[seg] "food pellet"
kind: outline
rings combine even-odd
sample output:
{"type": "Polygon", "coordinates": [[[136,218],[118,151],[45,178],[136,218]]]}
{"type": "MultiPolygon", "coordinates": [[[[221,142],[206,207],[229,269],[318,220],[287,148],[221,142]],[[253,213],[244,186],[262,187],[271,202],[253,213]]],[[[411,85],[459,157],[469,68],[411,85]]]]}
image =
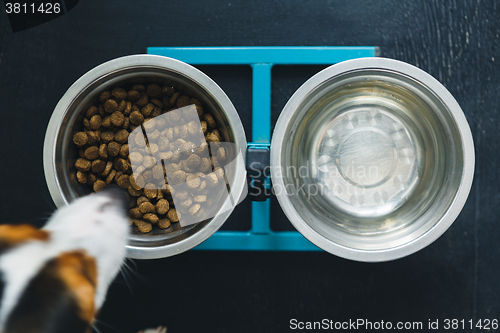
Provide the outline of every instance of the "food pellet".
{"type": "Polygon", "coordinates": [[[153,110],[154,106],[152,103],[149,103],[141,109],[141,113],[142,113],[144,117],[149,117],[151,114],[153,110]]]}
{"type": "Polygon", "coordinates": [[[174,172],[171,177],[172,178],[172,182],[174,185],[177,184],[183,183],[185,180],[187,175],[185,171],[181,170],[177,170],[179,171],[174,172]]]}
{"type": "Polygon", "coordinates": [[[157,196],[157,191],[156,186],[154,186],[154,184],[149,183],[151,184],[146,185],[146,188],[144,189],[144,193],[147,198],[152,199],[156,198],[157,196]],[[148,190],[148,185],[150,185],[150,187],[148,190]]]}
{"type": "Polygon", "coordinates": [[[112,127],[111,126],[111,117],[109,116],[105,116],[102,120],[102,121],[101,125],[106,128],[112,127]]]}
{"type": "Polygon", "coordinates": [[[146,87],[145,89],[145,85],[141,84],[137,84],[133,85],[131,89],[136,90],[141,92],[145,91],[146,87]]]}
{"type": "MultiPolygon", "coordinates": [[[[117,184],[119,178],[123,175],[123,172],[119,171],[115,174],[115,176],[114,180],[117,184]]],[[[128,188],[128,187],[129,186],[125,187],[128,188]]]]}
{"type": "Polygon", "coordinates": [[[106,183],[103,181],[99,179],[100,180],[96,180],[93,185],[93,188],[95,192],[99,192],[100,191],[106,187],[106,183]]]}
{"type": "Polygon", "coordinates": [[[156,159],[152,156],[149,155],[143,158],[143,164],[146,169],[152,168],[156,163],[156,159]]]}
{"type": "Polygon", "coordinates": [[[134,189],[133,187],[129,187],[128,190],[129,194],[133,195],[131,196],[136,196],[136,197],[141,195],[142,193],[142,191],[134,189]]]}
{"type": "Polygon", "coordinates": [[[134,219],[141,219],[143,216],[144,215],[140,212],[139,208],[135,207],[137,208],[130,209],[129,214],[130,217],[134,219]]]}
{"type": "Polygon", "coordinates": [[[156,179],[163,179],[164,177],[163,168],[162,166],[157,164],[153,168],[153,177],[156,179]]]}
{"type": "Polygon", "coordinates": [[[125,110],[127,103],[126,101],[122,100],[118,103],[118,107],[117,111],[122,112],[125,110]]]}
{"type": "Polygon", "coordinates": [[[129,118],[131,123],[137,125],[138,125],[142,124],[144,120],[144,116],[138,111],[134,111],[130,114],[129,118]]]}
{"type": "Polygon", "coordinates": [[[129,155],[129,145],[127,144],[123,144],[120,149],[120,154],[119,152],[120,157],[124,158],[124,159],[128,157],[129,155]]]}
{"type": "Polygon", "coordinates": [[[129,180],[130,182],[130,186],[136,190],[140,191],[141,190],[144,188],[145,184],[145,182],[142,176],[140,175],[131,175],[129,180]]]}
{"type": "Polygon", "coordinates": [[[204,190],[205,190],[205,189],[207,186],[207,182],[206,180],[202,180],[200,183],[200,184],[197,189],[200,192],[204,190]]]}
{"type": "Polygon", "coordinates": [[[175,105],[177,101],[178,97],[179,99],[180,94],[179,92],[175,92],[170,98],[168,101],[170,105],[175,105]]]}
{"type": "Polygon", "coordinates": [[[169,204],[167,200],[165,199],[160,199],[156,204],[156,212],[161,215],[163,215],[167,213],[169,209],[169,204]]]}
{"type": "Polygon", "coordinates": [[[128,90],[127,96],[128,100],[133,102],[134,101],[138,100],[140,97],[141,96],[139,91],[135,90],[130,90],[129,92],[128,90]]]}
{"type": "Polygon", "coordinates": [[[129,132],[125,129],[120,129],[115,133],[114,140],[115,141],[122,144],[127,143],[128,141],[129,132]]]}
{"type": "Polygon", "coordinates": [[[129,172],[130,170],[130,166],[129,164],[125,159],[121,158],[117,160],[117,168],[123,172],[129,172]]]}
{"type": "Polygon", "coordinates": [[[113,166],[113,163],[110,161],[108,161],[105,167],[103,173],[102,171],[102,176],[105,177],[107,177],[109,174],[113,166]]]}
{"type": "Polygon", "coordinates": [[[77,171],[76,175],[78,182],[83,184],[87,182],[87,177],[85,173],[81,171],[77,171]]]}
{"type": "Polygon", "coordinates": [[[186,177],[186,182],[188,187],[192,189],[194,189],[198,187],[200,185],[201,181],[199,177],[195,176],[195,177],[189,180],[186,177]]]}
{"type": "Polygon", "coordinates": [[[136,200],[137,206],[138,206],[144,202],[150,202],[148,198],[143,195],[142,195],[136,200]]]}
{"type": "Polygon", "coordinates": [[[176,103],[176,106],[179,108],[181,108],[189,105],[189,97],[185,95],[183,95],[179,97],[176,103]]]}
{"type": "Polygon", "coordinates": [[[162,93],[166,96],[171,96],[175,91],[176,90],[172,87],[168,86],[164,86],[162,89],[162,93]]]}
{"type": "Polygon", "coordinates": [[[148,222],[142,220],[135,219],[133,222],[141,233],[147,233],[151,231],[152,229],[152,224],[148,222]]]}
{"type": "Polygon", "coordinates": [[[89,131],[86,133],[88,137],[88,144],[90,145],[94,145],[100,142],[101,138],[100,137],[100,133],[96,131],[89,131]]]}
{"type": "Polygon", "coordinates": [[[175,208],[171,208],[173,209],[170,209],[167,215],[168,219],[173,222],[178,222],[181,216],[180,215],[175,208]]]}
{"type": "Polygon", "coordinates": [[[209,142],[219,142],[220,140],[216,133],[212,132],[210,133],[208,133],[206,137],[206,141],[209,142]]]}
{"type": "Polygon", "coordinates": [[[73,138],[73,141],[77,147],[81,147],[85,146],[88,142],[88,137],[86,133],[84,132],[79,132],[75,134],[73,138]]]}
{"type": "Polygon", "coordinates": [[[201,206],[199,203],[197,203],[193,205],[189,208],[189,211],[188,209],[189,214],[194,215],[200,210],[201,206]]]}
{"type": "Polygon", "coordinates": [[[91,118],[99,113],[99,109],[96,106],[92,105],[87,110],[86,114],[86,118],[91,119],[91,118]]]}
{"type": "Polygon", "coordinates": [[[91,166],[91,162],[85,159],[81,158],[79,158],[75,163],[75,167],[80,171],[89,171],[91,166]]]}
{"type": "Polygon", "coordinates": [[[106,166],[106,163],[102,160],[98,159],[93,161],[91,167],[91,171],[96,174],[99,174],[103,172],[106,166]]]}
{"type": "Polygon", "coordinates": [[[111,96],[111,92],[107,91],[105,91],[101,93],[99,97],[99,101],[102,103],[106,102],[111,96]]]}
{"type": "Polygon", "coordinates": [[[104,131],[106,132],[102,132],[100,137],[103,142],[106,143],[110,143],[114,138],[114,133],[110,131],[104,131]]]}
{"type": "Polygon", "coordinates": [[[214,186],[218,184],[218,178],[215,173],[211,173],[207,175],[206,179],[209,186],[214,186]]]}
{"type": "Polygon", "coordinates": [[[181,202],[180,205],[181,209],[185,210],[184,211],[190,208],[193,204],[193,202],[191,198],[190,198],[186,199],[187,200],[181,202]]]}
{"type": "Polygon", "coordinates": [[[104,159],[104,160],[108,158],[108,154],[107,145],[105,144],[101,144],[99,147],[99,158],[104,159]]]}
{"type": "Polygon", "coordinates": [[[162,92],[161,87],[157,84],[151,84],[147,85],[147,95],[151,97],[162,97],[162,92]]]}
{"type": "Polygon", "coordinates": [[[219,159],[224,160],[226,157],[226,151],[224,147],[219,147],[217,151],[217,156],[219,159]]]}
{"type": "Polygon", "coordinates": [[[206,134],[208,130],[208,126],[206,121],[201,121],[200,123],[201,129],[204,135],[205,134],[206,134]]]}
{"type": "Polygon", "coordinates": [[[95,182],[97,179],[97,177],[92,173],[88,173],[87,176],[87,184],[90,186],[92,186],[95,182]]]}
{"type": "Polygon", "coordinates": [[[128,175],[122,174],[117,180],[116,182],[118,186],[122,187],[120,188],[128,189],[128,188],[130,185],[130,176],[128,175]]]}
{"type": "Polygon", "coordinates": [[[175,197],[179,202],[182,201],[184,201],[188,199],[189,195],[190,194],[186,191],[178,191],[180,192],[176,192],[175,197]]]}
{"type": "Polygon", "coordinates": [[[140,204],[139,207],[140,212],[144,214],[148,213],[155,212],[155,208],[151,202],[147,201],[140,204]]]}
{"type": "Polygon", "coordinates": [[[112,142],[110,142],[107,147],[108,153],[109,156],[114,157],[118,156],[119,152],[120,152],[121,146],[120,144],[114,141],[112,142]]]}
{"type": "MultiPolygon", "coordinates": [[[[102,123],[102,119],[100,115],[95,115],[91,117],[89,122],[91,130],[96,130],[100,128],[102,123]]],[[[97,111],[97,108],[96,109],[97,111]]]]}
{"type": "Polygon", "coordinates": [[[163,109],[164,104],[163,102],[156,98],[152,98],[151,100],[151,104],[152,103],[157,106],[157,107],[161,109],[162,107],[163,109]]]}
{"type": "Polygon", "coordinates": [[[201,157],[195,154],[191,154],[187,160],[187,164],[189,168],[195,169],[199,167],[201,163],[201,157]]]}
{"type": "Polygon", "coordinates": [[[125,117],[124,116],[122,112],[117,111],[113,113],[110,118],[111,119],[111,123],[115,126],[120,127],[123,125],[125,117]]]}
{"type": "MultiPolygon", "coordinates": [[[[123,112],[124,115],[126,116],[130,115],[132,107],[132,103],[129,101],[127,102],[126,103],[125,110],[123,112]]],[[[128,119],[127,117],[126,120],[128,119]]]]}
{"type": "Polygon", "coordinates": [[[207,201],[207,196],[205,195],[197,195],[193,197],[193,201],[197,203],[202,203],[207,201]]]}
{"type": "Polygon", "coordinates": [[[92,161],[98,158],[99,156],[98,147],[94,146],[89,146],[91,147],[86,148],[84,152],[84,157],[88,160],[92,161]]]}
{"type": "MultiPolygon", "coordinates": [[[[146,147],[147,149],[147,153],[153,156],[157,155],[159,151],[159,149],[157,145],[153,143],[151,143],[146,147]]],[[[152,136],[148,136],[149,139],[150,137],[152,141],[153,140],[152,136]]]]}
{"type": "Polygon", "coordinates": [[[216,127],[216,123],[212,115],[208,113],[204,115],[204,118],[209,128],[214,128],[216,127]]]}
{"type": "Polygon", "coordinates": [[[127,93],[124,89],[117,87],[118,88],[114,88],[111,92],[111,95],[117,99],[122,100],[126,98],[127,97],[127,93]]]}
{"type": "Polygon", "coordinates": [[[216,167],[214,170],[214,174],[216,175],[219,180],[223,180],[224,178],[224,170],[220,167],[216,167]]]}
{"type": "Polygon", "coordinates": [[[148,97],[146,93],[142,92],[141,95],[141,97],[136,101],[137,106],[141,107],[145,106],[148,102],[149,101],[148,97]]]}
{"type": "Polygon", "coordinates": [[[157,224],[158,227],[162,229],[166,229],[170,227],[171,223],[171,221],[167,218],[163,219],[160,219],[157,224]]]}
{"type": "Polygon", "coordinates": [[[107,99],[103,106],[104,110],[108,113],[112,113],[116,111],[118,108],[118,104],[115,100],[111,99],[107,99]]]}
{"type": "Polygon", "coordinates": [[[144,220],[153,224],[157,223],[159,219],[157,215],[152,213],[147,213],[143,215],[143,218],[144,220]]]}
{"type": "Polygon", "coordinates": [[[206,173],[211,171],[211,165],[210,160],[206,158],[202,158],[201,161],[200,167],[200,171],[203,173],[206,173]]]}
{"type": "Polygon", "coordinates": [[[117,172],[115,171],[117,170],[112,169],[108,175],[106,179],[106,184],[109,185],[113,180],[117,172]]]}

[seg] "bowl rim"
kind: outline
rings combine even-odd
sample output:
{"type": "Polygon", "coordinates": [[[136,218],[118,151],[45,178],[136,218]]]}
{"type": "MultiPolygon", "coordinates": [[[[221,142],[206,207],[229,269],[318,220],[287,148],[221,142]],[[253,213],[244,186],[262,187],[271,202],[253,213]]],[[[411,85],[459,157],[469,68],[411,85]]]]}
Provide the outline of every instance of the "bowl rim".
{"type": "Polygon", "coordinates": [[[277,198],[284,212],[296,229],[312,243],[326,251],[341,257],[358,261],[374,262],[394,260],[411,254],[429,245],[442,235],[451,225],[460,213],[468,197],[472,184],[475,160],[474,147],[472,134],[464,113],[458,103],[448,90],[437,80],[429,74],[414,66],[398,60],[377,57],[373,58],[360,58],[339,63],[326,68],[309,79],[293,94],[283,109],[277,121],[271,143],[271,176],[274,186],[284,187],[283,174],[279,171],[282,161],[281,153],[284,142],[284,135],[290,124],[292,118],[304,100],[314,89],[332,78],[349,72],[363,70],[386,70],[409,77],[418,82],[435,94],[450,111],[462,140],[463,172],[458,190],[450,206],[439,220],[428,230],[418,237],[406,243],[392,248],[376,250],[365,250],[348,247],[329,240],[317,232],[303,220],[287,195],[284,191],[276,191],[277,198]]]}
{"type": "Polygon", "coordinates": [[[69,203],[67,198],[62,195],[56,173],[55,151],[61,123],[74,100],[90,85],[97,80],[114,72],[130,68],[156,68],[174,72],[182,76],[207,90],[216,101],[220,104],[235,135],[235,142],[239,149],[241,155],[237,157],[234,180],[232,184],[231,193],[226,200],[223,207],[227,209],[216,216],[199,231],[173,244],[151,247],[146,247],[127,245],[127,257],[137,259],[148,259],[161,258],[181,253],[198,245],[207,239],[219,229],[233,211],[234,205],[230,204],[232,197],[239,198],[246,188],[246,175],[245,164],[247,140],[241,120],[233,104],[221,88],[208,76],[193,66],[175,59],[162,56],[142,54],[121,57],[106,62],[91,69],[72,84],[58,102],[51,116],[45,135],[43,150],[43,163],[46,182],[51,196],[56,206],[60,207],[69,203]]]}

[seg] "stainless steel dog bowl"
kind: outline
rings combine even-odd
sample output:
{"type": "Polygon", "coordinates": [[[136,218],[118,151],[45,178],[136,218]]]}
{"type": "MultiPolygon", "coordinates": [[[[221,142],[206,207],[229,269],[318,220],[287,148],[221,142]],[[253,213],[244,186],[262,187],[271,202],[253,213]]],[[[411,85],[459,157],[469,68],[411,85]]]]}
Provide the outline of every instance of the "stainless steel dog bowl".
{"type": "MultiPolygon", "coordinates": [[[[190,96],[194,96],[210,109],[217,122],[219,131],[226,141],[235,144],[236,149],[244,156],[246,148],[246,140],[243,127],[234,107],[220,87],[207,76],[192,66],[170,58],[148,55],[133,55],[112,60],[93,69],[84,75],[71,86],[58,103],[49,122],[44,143],[44,166],[46,179],[52,198],[57,206],[65,205],[80,196],[90,193],[90,187],[78,184],[75,177],[74,163],[78,155],[77,150],[72,143],[72,137],[79,129],[85,110],[96,101],[100,92],[114,87],[133,83],[156,82],[162,85],[170,85],[190,96]]],[[[234,197],[239,197],[246,187],[246,173],[243,158],[234,160],[227,175],[231,193],[225,200],[223,208],[211,219],[182,228],[176,224],[165,230],[154,230],[148,234],[141,234],[137,231],[132,231],[127,248],[129,257],[145,259],[165,257],[183,252],[194,247],[212,235],[225,221],[234,208],[234,197]]]]}
{"type": "Polygon", "coordinates": [[[418,251],[438,238],[453,223],[466,201],[472,182],[474,166],[474,150],[471,132],[462,110],[450,93],[435,79],[418,68],[399,61],[381,58],[363,58],[336,64],[315,75],[299,88],[286,105],[277,122],[271,145],[271,171],[274,190],[285,213],[297,230],[320,248],[342,257],[362,261],[384,261],[399,258],[418,251]]]}

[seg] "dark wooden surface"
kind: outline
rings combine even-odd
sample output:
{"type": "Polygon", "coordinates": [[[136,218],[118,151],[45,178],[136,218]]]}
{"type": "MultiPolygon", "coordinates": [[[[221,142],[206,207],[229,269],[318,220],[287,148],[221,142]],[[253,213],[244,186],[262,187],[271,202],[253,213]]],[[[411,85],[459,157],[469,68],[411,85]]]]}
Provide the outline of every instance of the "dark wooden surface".
{"type": "MultiPolygon", "coordinates": [[[[133,332],[143,327],[165,324],[171,332],[281,332],[289,330],[289,319],[311,321],[326,318],[338,321],[361,318],[377,321],[423,321],[450,318],[470,320],[500,318],[500,227],[499,158],[500,52],[500,3],[496,1],[235,1],[105,1],[83,0],[70,12],[48,23],[22,32],[11,33],[5,13],[0,13],[0,162],[0,198],[1,222],[26,221],[41,226],[54,207],[45,184],[42,162],[42,149],[45,131],[54,106],[70,85],[85,72],[106,61],[123,55],[144,53],[147,46],[375,45],[380,46],[383,56],[409,62],[432,74],[450,90],[464,110],[475,140],[476,170],[472,191],[462,212],[450,229],[434,243],[418,253],[394,262],[367,264],[345,260],[325,253],[193,252],[161,260],[137,261],[130,292],[121,276],[111,288],[98,325],[101,332],[133,332]]],[[[226,91],[238,110],[248,134],[251,129],[250,69],[244,67],[231,70],[219,68],[204,68],[226,91]]],[[[276,67],[273,72],[272,110],[274,123],[287,100],[298,86],[320,69],[316,67],[276,67]]],[[[246,228],[249,220],[249,204],[244,202],[227,222],[226,228],[246,228]]],[[[272,216],[275,229],[288,229],[290,224],[274,201],[272,216]]]]}

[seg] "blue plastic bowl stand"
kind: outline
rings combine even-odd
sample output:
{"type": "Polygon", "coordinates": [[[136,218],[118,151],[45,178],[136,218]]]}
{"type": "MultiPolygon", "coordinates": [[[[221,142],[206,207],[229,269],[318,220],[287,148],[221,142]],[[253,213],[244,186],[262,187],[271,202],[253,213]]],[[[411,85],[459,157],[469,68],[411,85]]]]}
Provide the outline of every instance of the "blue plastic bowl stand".
{"type": "MultiPolygon", "coordinates": [[[[273,65],[329,65],[356,58],[376,56],[377,48],[372,46],[362,47],[339,47],[320,46],[316,47],[149,47],[146,53],[173,58],[194,65],[250,65],[252,69],[252,134],[253,142],[248,143],[248,148],[269,148],[271,137],[271,72],[273,65]]],[[[296,231],[273,231],[270,227],[270,199],[260,202],[252,202],[251,213],[251,219],[252,225],[250,231],[218,231],[204,242],[193,249],[195,250],[236,250],[279,251],[322,251],[296,231]]],[[[269,187],[269,178],[265,182],[269,187]]]]}

